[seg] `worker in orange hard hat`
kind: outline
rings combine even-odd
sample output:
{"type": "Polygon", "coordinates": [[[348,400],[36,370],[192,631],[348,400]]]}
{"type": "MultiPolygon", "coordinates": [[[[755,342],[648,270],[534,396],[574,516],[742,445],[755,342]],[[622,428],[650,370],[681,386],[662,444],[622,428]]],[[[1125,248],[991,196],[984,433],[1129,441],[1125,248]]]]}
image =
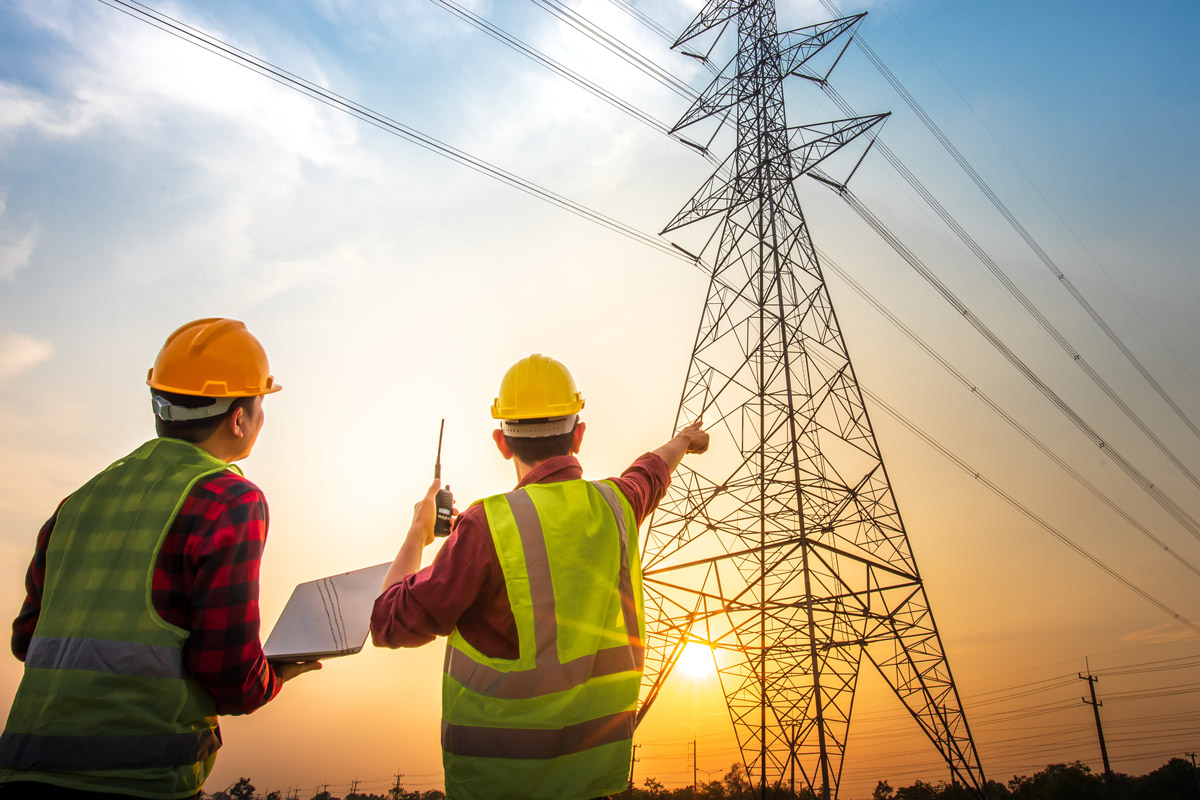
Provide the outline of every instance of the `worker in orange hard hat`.
{"type": "Polygon", "coordinates": [[[371,630],[376,646],[421,646],[437,636],[448,636],[443,683],[442,745],[447,795],[451,798],[597,798],[625,790],[643,659],[644,630],[638,526],[657,506],[684,454],[706,452],[709,437],[698,420],[660,447],[637,458],[620,477],[594,482],[584,480],[578,459],[586,424],[578,418],[585,402],[566,366],[538,353],[516,362],[504,376],[490,413],[500,422],[492,437],[501,455],[516,465],[517,489],[478,501],[455,518],[451,534],[428,568],[420,569],[421,552],[434,538],[436,480],[414,511],[412,524],[373,608],[371,630]]]}
{"type": "Polygon", "coordinates": [[[238,320],[211,318],[188,323],[169,336],[148,375],[157,436],[114,463],[65,499],[41,530],[26,581],[27,596],[13,627],[12,650],[26,666],[0,741],[0,800],[95,797],[97,793],[171,800],[198,795],[221,745],[217,715],[249,713],[272,699],[287,680],[320,664],[270,666],[259,640],[258,573],[268,520],[266,497],[233,463],[249,456],[264,422],[263,397],[278,390],[260,342],[238,320]]]}

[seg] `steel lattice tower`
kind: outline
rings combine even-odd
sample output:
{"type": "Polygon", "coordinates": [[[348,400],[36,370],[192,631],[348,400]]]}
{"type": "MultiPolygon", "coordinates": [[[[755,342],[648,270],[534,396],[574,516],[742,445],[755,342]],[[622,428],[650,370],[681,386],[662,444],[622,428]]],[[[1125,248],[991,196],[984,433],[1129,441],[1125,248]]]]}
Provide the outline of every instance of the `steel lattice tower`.
{"type": "Polygon", "coordinates": [[[681,469],[648,528],[643,555],[647,614],[647,660],[640,718],[649,709],[686,643],[699,640],[716,648],[720,678],[747,771],[762,793],[795,779],[824,799],[837,796],[857,679],[864,658],[877,669],[943,756],[955,780],[984,793],[985,780],[799,202],[793,182],[857,137],[871,141],[886,114],[787,128],[782,80],[792,74],[814,77],[806,64],[826,46],[840,41],[843,51],[862,15],[777,34],[774,0],[710,0],[676,43],[677,47],[713,29],[737,25],[738,54],[679,121],[676,131],[705,119],[736,120],[736,148],[663,233],[712,217],[720,221],[700,253],[712,261],[710,282],[678,412],[677,426],[703,416],[714,440],[708,455],[681,469]]]}

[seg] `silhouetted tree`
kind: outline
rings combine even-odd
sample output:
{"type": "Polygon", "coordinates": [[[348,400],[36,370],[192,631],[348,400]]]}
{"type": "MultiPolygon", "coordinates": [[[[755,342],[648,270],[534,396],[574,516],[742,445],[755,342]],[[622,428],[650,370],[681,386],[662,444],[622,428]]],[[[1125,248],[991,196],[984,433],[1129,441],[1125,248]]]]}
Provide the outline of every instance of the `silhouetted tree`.
{"type": "Polygon", "coordinates": [[[1161,767],[1143,776],[1131,778],[1123,775],[1119,781],[1122,800],[1197,800],[1200,796],[1200,781],[1191,762],[1181,758],[1173,758],[1161,767]]]}
{"type": "Polygon", "coordinates": [[[726,796],[731,800],[739,800],[750,797],[751,786],[746,774],[744,766],[740,763],[735,762],[723,778],[723,782],[726,790],[726,796]]]}
{"type": "Polygon", "coordinates": [[[254,800],[256,790],[249,778],[241,777],[225,792],[231,800],[254,800]]]}
{"type": "Polygon", "coordinates": [[[938,800],[939,790],[932,784],[917,780],[912,786],[904,787],[897,790],[893,796],[895,800],[938,800]]]}
{"type": "Polygon", "coordinates": [[[1012,798],[1022,800],[1055,800],[1059,798],[1075,800],[1104,800],[1104,790],[1102,778],[1091,774],[1089,767],[1079,762],[1068,764],[1053,764],[1031,777],[1014,778],[1009,784],[1012,798]]]}

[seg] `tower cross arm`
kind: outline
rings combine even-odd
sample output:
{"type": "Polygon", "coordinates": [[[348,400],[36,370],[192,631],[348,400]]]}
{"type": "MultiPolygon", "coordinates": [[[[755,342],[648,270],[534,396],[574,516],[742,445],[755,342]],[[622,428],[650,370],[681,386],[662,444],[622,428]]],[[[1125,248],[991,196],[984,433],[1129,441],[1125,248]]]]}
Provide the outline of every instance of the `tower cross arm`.
{"type": "Polygon", "coordinates": [[[739,10],[739,0],[709,0],[697,16],[680,35],[672,45],[672,48],[677,48],[717,26],[723,25],[735,18],[739,10]]]}
{"type": "Polygon", "coordinates": [[[843,147],[866,133],[873,131],[871,143],[878,134],[878,129],[891,113],[885,113],[789,128],[793,143],[788,152],[792,161],[792,176],[793,180],[806,174],[843,147]]]}
{"type": "MultiPolygon", "coordinates": [[[[842,49],[843,54],[851,41],[853,32],[865,16],[866,12],[818,24],[779,33],[778,38],[781,60],[781,75],[805,75],[798,71],[826,47],[843,36],[849,34],[842,49]]],[[[837,62],[835,61],[822,79],[826,78],[837,62]]],[[[841,58],[840,52],[837,61],[841,58]]]]}

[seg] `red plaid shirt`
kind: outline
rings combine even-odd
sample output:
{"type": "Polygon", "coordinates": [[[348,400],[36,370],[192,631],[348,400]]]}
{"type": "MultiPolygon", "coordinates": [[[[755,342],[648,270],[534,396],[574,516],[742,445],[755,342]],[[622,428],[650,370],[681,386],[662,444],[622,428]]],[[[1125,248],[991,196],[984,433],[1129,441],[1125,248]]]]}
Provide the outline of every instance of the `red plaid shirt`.
{"type": "MultiPolygon", "coordinates": [[[[194,486],[167,533],[155,564],[152,588],[153,607],[165,621],[189,632],[182,654],[188,674],[214,698],[219,714],[245,714],[265,704],[278,693],[281,683],[265,659],[259,637],[258,583],[260,563],[268,529],[268,511],[265,497],[256,485],[232,471],[226,471],[194,486]]],[[[45,577],[47,546],[57,518],[57,512],[38,533],[35,552],[26,577],[26,600],[13,624],[12,651],[23,662],[39,617],[45,577]]]]}

